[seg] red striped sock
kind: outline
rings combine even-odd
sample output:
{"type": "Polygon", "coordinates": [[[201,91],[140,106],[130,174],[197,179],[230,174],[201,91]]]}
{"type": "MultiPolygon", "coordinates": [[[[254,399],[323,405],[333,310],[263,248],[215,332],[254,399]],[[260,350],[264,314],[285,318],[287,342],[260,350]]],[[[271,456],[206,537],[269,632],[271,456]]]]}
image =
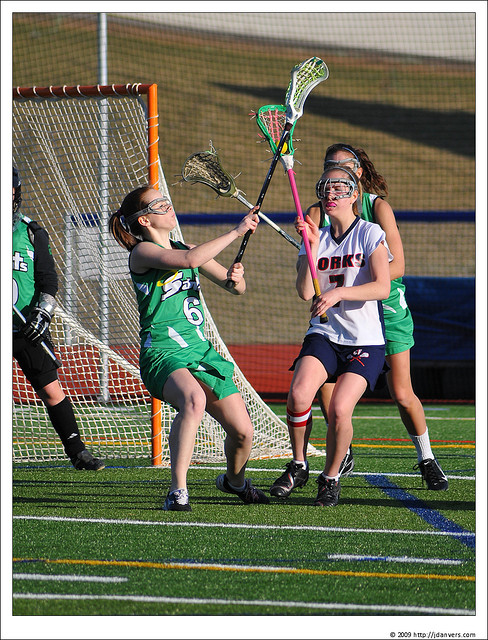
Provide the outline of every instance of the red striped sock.
{"type": "Polygon", "coordinates": [[[294,428],[305,427],[311,423],[312,419],[312,410],[311,405],[307,410],[300,412],[292,412],[287,406],[287,423],[288,427],[294,428]]]}

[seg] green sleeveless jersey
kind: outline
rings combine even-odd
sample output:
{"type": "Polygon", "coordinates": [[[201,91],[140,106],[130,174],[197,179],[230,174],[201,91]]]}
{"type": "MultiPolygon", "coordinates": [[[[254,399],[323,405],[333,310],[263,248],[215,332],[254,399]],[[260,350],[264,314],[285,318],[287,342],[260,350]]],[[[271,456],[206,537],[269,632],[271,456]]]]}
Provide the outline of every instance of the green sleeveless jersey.
{"type": "MultiPolygon", "coordinates": [[[[180,351],[206,342],[204,335],[204,311],[200,299],[200,285],[198,269],[151,269],[143,274],[137,274],[131,271],[131,276],[138,304],[140,320],[140,348],[158,347],[170,351],[180,351]]],[[[173,248],[182,249],[188,248],[180,242],[172,242],[173,248]]]]}
{"type": "MultiPolygon", "coordinates": [[[[386,315],[389,310],[395,313],[399,310],[399,307],[404,310],[408,307],[405,298],[405,286],[403,283],[402,278],[398,278],[391,281],[391,288],[389,298],[382,301],[386,322],[386,315]]],[[[362,210],[361,217],[370,222],[377,222],[374,218],[374,203],[378,196],[374,194],[364,193],[362,199],[362,210]]]]}
{"type": "MultiPolygon", "coordinates": [[[[28,232],[28,223],[31,221],[27,218],[23,218],[13,233],[12,239],[13,259],[13,303],[24,316],[28,316],[30,311],[36,304],[40,293],[36,291],[34,275],[34,246],[28,232]]],[[[14,312],[14,326],[18,326],[21,324],[14,312]]]]}

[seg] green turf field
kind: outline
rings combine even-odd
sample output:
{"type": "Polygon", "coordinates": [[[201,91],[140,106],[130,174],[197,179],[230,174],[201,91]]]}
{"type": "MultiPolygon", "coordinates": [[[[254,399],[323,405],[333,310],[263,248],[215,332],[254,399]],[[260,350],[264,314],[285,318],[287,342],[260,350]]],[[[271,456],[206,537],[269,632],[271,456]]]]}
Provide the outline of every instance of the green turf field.
{"type": "MultiPolygon", "coordinates": [[[[465,616],[464,628],[475,613],[475,413],[473,405],[434,405],[425,407],[433,449],[449,480],[448,492],[428,492],[413,467],[417,456],[393,405],[376,405],[363,403],[355,411],[353,448],[356,466],[351,476],[343,480],[340,505],[327,509],[310,506],[316,494],[315,479],[324,464],[324,456],[310,458],[311,480],[284,502],[273,499],[269,505],[248,506],[217,490],[214,483],[222,465],[198,465],[189,470],[191,513],[167,513],[160,509],[169,484],[169,469],[152,468],[142,460],[108,460],[106,469],[98,473],[76,472],[65,462],[13,465],[13,616],[465,616]]],[[[250,461],[248,474],[256,485],[266,491],[283,468],[284,460],[250,461]]],[[[325,424],[314,406],[313,445],[324,454],[325,424]]],[[[284,405],[274,405],[277,414],[284,415],[284,405]]]]}

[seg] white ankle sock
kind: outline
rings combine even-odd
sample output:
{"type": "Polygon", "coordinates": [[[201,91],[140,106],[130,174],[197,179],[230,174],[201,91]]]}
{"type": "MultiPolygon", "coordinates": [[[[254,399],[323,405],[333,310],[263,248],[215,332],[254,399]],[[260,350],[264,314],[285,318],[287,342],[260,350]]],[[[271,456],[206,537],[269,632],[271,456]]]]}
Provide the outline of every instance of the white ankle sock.
{"type": "Polygon", "coordinates": [[[430,440],[428,432],[428,428],[421,436],[409,435],[417,451],[418,463],[426,459],[433,459],[434,455],[431,448],[430,440]]]}
{"type": "Polygon", "coordinates": [[[306,462],[308,461],[295,460],[294,458],[293,462],[298,466],[303,466],[301,467],[306,468],[308,463],[306,462]]]}
{"type": "Polygon", "coordinates": [[[339,481],[341,475],[333,476],[324,475],[325,479],[330,480],[339,481]]]}

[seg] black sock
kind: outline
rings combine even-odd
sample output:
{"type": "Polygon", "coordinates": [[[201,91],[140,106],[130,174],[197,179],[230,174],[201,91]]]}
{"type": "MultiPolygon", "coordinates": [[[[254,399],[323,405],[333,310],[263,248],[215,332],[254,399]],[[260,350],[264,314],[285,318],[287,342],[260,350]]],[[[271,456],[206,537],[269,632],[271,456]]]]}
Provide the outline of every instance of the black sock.
{"type": "Polygon", "coordinates": [[[65,450],[66,454],[69,458],[73,458],[76,454],[85,449],[84,443],[82,442],[71,402],[67,396],[61,402],[54,406],[46,407],[49,417],[56,432],[60,438],[65,450]]]}

